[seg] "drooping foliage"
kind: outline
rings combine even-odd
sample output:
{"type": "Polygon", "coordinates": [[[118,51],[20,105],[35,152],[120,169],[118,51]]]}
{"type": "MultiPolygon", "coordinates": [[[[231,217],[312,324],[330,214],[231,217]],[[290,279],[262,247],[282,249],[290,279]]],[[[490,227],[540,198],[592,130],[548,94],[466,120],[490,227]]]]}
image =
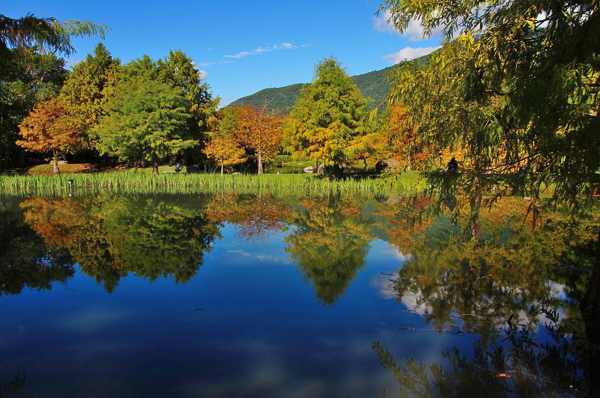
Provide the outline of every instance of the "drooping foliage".
{"type": "Polygon", "coordinates": [[[88,21],[59,21],[54,18],[38,18],[31,14],[16,19],[0,14],[0,167],[4,168],[16,164],[16,147],[15,142],[18,138],[18,125],[33,109],[34,105],[55,96],[65,78],[64,60],[57,58],[55,53],[69,55],[75,52],[71,42],[71,37],[92,36],[103,37],[108,28],[103,25],[94,24],[88,21]]]}
{"type": "Polygon", "coordinates": [[[464,188],[473,192],[478,192],[477,186],[501,182],[499,193],[521,193],[537,198],[540,191],[553,184],[556,199],[574,202],[580,192],[591,193],[599,187],[597,173],[600,168],[600,122],[597,114],[600,109],[600,56],[598,51],[600,38],[600,15],[597,2],[583,1],[551,3],[533,0],[524,0],[491,4],[481,1],[465,1],[434,3],[387,0],[382,8],[390,12],[392,23],[400,30],[406,29],[411,19],[419,20],[427,34],[442,26],[447,36],[461,34],[432,56],[428,67],[422,68],[407,64],[399,68],[393,85],[391,99],[404,105],[418,126],[417,135],[425,142],[438,147],[463,146],[476,177],[464,180],[464,188]]]}
{"type": "Polygon", "coordinates": [[[104,25],[100,25],[85,21],[70,20],[66,21],[59,21],[55,18],[39,18],[30,13],[24,17],[15,19],[0,14],[0,72],[4,73],[4,67],[14,61],[10,49],[35,46],[42,52],[50,51],[70,55],[76,51],[71,43],[71,37],[92,36],[99,36],[103,38],[108,28],[104,25]]]}

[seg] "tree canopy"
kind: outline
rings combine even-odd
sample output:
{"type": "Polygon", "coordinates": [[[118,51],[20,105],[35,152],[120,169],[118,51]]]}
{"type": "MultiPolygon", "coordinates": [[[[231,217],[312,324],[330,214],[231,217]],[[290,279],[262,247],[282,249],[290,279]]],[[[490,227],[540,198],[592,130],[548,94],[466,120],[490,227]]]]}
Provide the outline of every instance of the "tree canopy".
{"type": "Polygon", "coordinates": [[[85,61],[81,62],[74,66],[73,70],[62,89],[60,94],[64,101],[71,105],[74,115],[80,119],[85,133],[89,135],[94,147],[98,145],[94,130],[98,125],[100,117],[106,115],[105,107],[109,95],[120,79],[120,61],[112,57],[110,53],[103,44],[99,43],[96,47],[93,54],[88,54],[85,61]]]}
{"type": "Polygon", "coordinates": [[[178,153],[183,150],[197,145],[197,141],[190,136],[188,121],[191,116],[188,111],[188,103],[182,90],[172,85],[151,79],[145,75],[140,75],[129,78],[116,87],[114,95],[110,97],[105,107],[107,116],[102,117],[97,131],[100,141],[100,148],[102,152],[118,157],[122,161],[140,161],[152,163],[155,175],[157,174],[159,162],[178,153]]]}
{"type": "Polygon", "coordinates": [[[321,165],[330,166],[340,170],[345,162],[352,160],[352,155],[348,149],[350,143],[361,135],[362,122],[366,115],[368,102],[363,96],[339,63],[332,58],[328,58],[318,63],[315,69],[315,77],[312,83],[302,88],[300,97],[291,112],[286,123],[285,130],[286,138],[285,149],[297,158],[306,157],[321,165]]]}
{"type": "Polygon", "coordinates": [[[30,151],[43,153],[52,152],[55,173],[59,172],[57,160],[58,155],[66,153],[73,153],[86,148],[87,144],[86,136],[82,132],[80,121],[78,118],[72,116],[68,110],[66,104],[58,98],[54,98],[44,103],[38,104],[27,118],[25,118],[20,126],[20,133],[23,139],[17,142],[18,145],[30,151]]]}

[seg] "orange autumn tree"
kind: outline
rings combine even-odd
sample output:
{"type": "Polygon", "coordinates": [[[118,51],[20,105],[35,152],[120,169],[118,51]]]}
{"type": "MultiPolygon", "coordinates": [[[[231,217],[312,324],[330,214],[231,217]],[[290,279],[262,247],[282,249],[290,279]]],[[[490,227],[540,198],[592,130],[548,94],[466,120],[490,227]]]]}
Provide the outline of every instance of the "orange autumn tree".
{"type": "Polygon", "coordinates": [[[263,174],[263,162],[271,161],[281,148],[281,124],[284,117],[271,113],[265,106],[261,109],[247,106],[235,108],[235,116],[232,131],[233,135],[239,144],[246,149],[247,153],[253,154],[256,158],[258,166],[258,174],[263,174]]]}
{"type": "Polygon", "coordinates": [[[54,166],[54,173],[59,173],[58,162],[58,157],[63,154],[68,153],[73,153],[88,147],[87,138],[82,127],[80,120],[69,113],[67,106],[63,101],[58,98],[54,98],[46,102],[37,105],[27,118],[24,119],[20,126],[20,134],[23,139],[15,143],[27,150],[32,152],[45,153],[51,152],[54,166]]]}
{"type": "Polygon", "coordinates": [[[390,108],[390,115],[388,121],[388,125],[386,133],[389,146],[395,158],[406,163],[406,168],[409,170],[420,167],[429,155],[428,151],[416,137],[416,128],[412,124],[409,116],[405,108],[399,105],[395,105],[390,108]]]}

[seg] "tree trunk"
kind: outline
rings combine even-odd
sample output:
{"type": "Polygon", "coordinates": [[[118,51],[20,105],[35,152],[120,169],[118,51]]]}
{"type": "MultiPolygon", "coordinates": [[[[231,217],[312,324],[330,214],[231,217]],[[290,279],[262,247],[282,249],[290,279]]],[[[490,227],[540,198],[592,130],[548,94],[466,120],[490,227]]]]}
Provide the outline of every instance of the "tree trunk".
{"type": "Polygon", "coordinates": [[[259,148],[258,153],[258,175],[263,174],[262,156],[261,150],[259,148]]]}
{"type": "Polygon", "coordinates": [[[221,167],[220,174],[223,175],[224,173],[224,165],[222,162],[221,167]]]}
{"type": "Polygon", "coordinates": [[[153,174],[155,175],[159,175],[159,166],[157,161],[153,161],[153,174]]]}
{"type": "Polygon", "coordinates": [[[367,171],[367,162],[366,158],[363,158],[363,171],[367,171]]]}
{"type": "Polygon", "coordinates": [[[58,164],[57,154],[55,153],[53,153],[53,173],[56,174],[60,174],[60,172],[58,164]]]}

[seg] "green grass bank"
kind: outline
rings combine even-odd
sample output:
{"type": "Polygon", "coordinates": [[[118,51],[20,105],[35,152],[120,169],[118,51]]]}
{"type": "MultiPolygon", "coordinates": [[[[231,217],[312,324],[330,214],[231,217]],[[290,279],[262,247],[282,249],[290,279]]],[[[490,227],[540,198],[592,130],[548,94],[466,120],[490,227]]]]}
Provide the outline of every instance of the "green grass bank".
{"type": "Polygon", "coordinates": [[[331,193],[375,195],[396,194],[413,194],[423,191],[426,186],[425,176],[418,172],[409,172],[399,175],[385,177],[377,176],[362,176],[350,175],[342,179],[332,180],[319,176],[306,174],[266,174],[262,175],[248,174],[227,175],[211,174],[160,174],[156,176],[149,173],[128,170],[120,172],[52,175],[34,175],[0,176],[0,193],[4,195],[60,195],[71,194],[75,195],[105,192],[125,193],[130,194],[220,192],[267,192],[279,194],[314,194],[318,195],[331,193]]]}

